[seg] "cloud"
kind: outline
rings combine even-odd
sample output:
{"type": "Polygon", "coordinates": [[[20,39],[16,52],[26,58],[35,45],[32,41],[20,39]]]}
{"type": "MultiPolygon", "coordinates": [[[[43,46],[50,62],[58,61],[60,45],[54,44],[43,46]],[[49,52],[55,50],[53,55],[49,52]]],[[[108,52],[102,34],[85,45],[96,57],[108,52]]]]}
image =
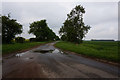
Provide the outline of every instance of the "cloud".
{"type": "Polygon", "coordinates": [[[115,23],[111,23],[108,22],[108,23],[93,25],[97,27],[91,27],[91,29],[87,36],[86,35],[86,39],[118,39],[118,31],[117,22],[115,23]],[[116,26],[117,27],[112,27],[115,26],[116,26]],[[115,25],[115,24],[116,24],[117,25],[115,25]]]}
{"type": "Polygon", "coordinates": [[[91,29],[87,35],[85,39],[91,39],[95,38],[106,39],[104,38],[113,39],[117,39],[117,24],[118,12],[118,7],[116,2],[59,2],[61,3],[55,2],[18,2],[3,2],[2,6],[3,12],[3,14],[6,14],[11,13],[11,18],[17,19],[17,21],[21,23],[23,26],[24,30],[22,34],[20,35],[26,38],[34,37],[33,35],[29,35],[28,33],[29,29],[29,23],[33,23],[31,22],[44,19],[46,19],[49,27],[58,35],[59,35],[58,32],[60,28],[63,24],[63,23],[67,17],[67,15],[75,6],[81,4],[84,8],[85,6],[86,13],[84,15],[84,20],[85,24],[87,24],[91,26],[91,29]]]}

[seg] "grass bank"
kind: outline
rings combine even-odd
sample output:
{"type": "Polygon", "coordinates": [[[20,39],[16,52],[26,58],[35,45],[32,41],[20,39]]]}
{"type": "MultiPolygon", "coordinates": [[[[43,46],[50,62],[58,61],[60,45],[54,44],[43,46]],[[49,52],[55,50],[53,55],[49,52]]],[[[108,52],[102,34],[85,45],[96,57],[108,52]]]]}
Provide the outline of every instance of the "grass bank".
{"type": "Polygon", "coordinates": [[[84,55],[93,57],[107,60],[117,62],[120,60],[118,57],[118,42],[106,42],[100,41],[102,42],[98,41],[85,41],[81,44],[78,44],[78,45],[68,42],[64,42],[62,41],[57,43],[56,42],[55,46],[64,50],[66,50],[74,52],[79,54],[83,54],[84,55]]]}
{"type": "Polygon", "coordinates": [[[2,54],[14,53],[14,52],[23,50],[37,46],[42,45],[40,44],[48,43],[46,42],[28,42],[24,43],[19,43],[7,44],[3,44],[2,47],[2,54]]]}

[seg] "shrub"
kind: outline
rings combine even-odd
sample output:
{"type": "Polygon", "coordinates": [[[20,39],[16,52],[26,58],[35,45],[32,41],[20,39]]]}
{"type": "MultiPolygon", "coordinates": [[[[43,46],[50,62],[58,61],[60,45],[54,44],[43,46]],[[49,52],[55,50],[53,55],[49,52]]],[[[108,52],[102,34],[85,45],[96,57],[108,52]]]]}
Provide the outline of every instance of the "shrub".
{"type": "Polygon", "coordinates": [[[25,38],[21,37],[16,37],[15,40],[15,42],[20,43],[24,43],[25,42],[25,38]]]}
{"type": "Polygon", "coordinates": [[[35,42],[36,40],[36,38],[30,38],[29,41],[31,42],[35,42]]]}

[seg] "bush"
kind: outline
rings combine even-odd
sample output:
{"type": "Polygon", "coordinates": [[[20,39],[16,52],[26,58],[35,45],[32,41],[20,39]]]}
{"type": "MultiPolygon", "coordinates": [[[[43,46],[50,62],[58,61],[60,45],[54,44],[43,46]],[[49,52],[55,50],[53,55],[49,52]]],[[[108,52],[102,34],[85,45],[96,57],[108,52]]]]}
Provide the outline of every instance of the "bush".
{"type": "Polygon", "coordinates": [[[25,38],[21,37],[16,37],[15,40],[15,42],[20,43],[24,43],[25,42],[25,38]]]}
{"type": "Polygon", "coordinates": [[[31,42],[35,42],[36,40],[36,38],[30,38],[29,41],[31,42]]]}

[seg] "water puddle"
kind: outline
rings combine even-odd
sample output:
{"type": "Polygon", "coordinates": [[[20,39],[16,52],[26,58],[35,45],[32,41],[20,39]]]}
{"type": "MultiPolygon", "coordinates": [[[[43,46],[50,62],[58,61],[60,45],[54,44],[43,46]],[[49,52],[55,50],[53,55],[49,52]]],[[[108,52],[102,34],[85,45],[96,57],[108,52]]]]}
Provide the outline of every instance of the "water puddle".
{"type": "Polygon", "coordinates": [[[60,50],[56,49],[53,51],[51,52],[53,53],[60,53],[60,50]]]}
{"type": "Polygon", "coordinates": [[[52,53],[53,51],[54,50],[49,50],[45,49],[47,50],[35,50],[34,52],[45,54],[46,53],[52,53]]]}
{"type": "Polygon", "coordinates": [[[37,50],[33,51],[35,52],[43,54],[49,53],[49,54],[53,53],[51,54],[62,54],[65,55],[63,54],[67,55],[67,53],[65,53],[58,49],[53,49],[55,50],[51,49],[47,50],[48,49],[44,50],[37,50]]]}
{"type": "Polygon", "coordinates": [[[24,55],[25,54],[27,53],[25,52],[23,53],[18,53],[14,55],[14,54],[6,57],[3,59],[8,59],[14,57],[20,57],[24,55]]]}
{"type": "Polygon", "coordinates": [[[35,57],[28,57],[24,59],[30,60],[28,59],[33,59],[35,57]]]}
{"type": "Polygon", "coordinates": [[[18,53],[14,56],[19,57],[20,57],[27,53],[28,52],[24,52],[22,53],[18,53]]]}
{"type": "Polygon", "coordinates": [[[29,57],[29,59],[33,59],[35,57],[29,57]]]}

